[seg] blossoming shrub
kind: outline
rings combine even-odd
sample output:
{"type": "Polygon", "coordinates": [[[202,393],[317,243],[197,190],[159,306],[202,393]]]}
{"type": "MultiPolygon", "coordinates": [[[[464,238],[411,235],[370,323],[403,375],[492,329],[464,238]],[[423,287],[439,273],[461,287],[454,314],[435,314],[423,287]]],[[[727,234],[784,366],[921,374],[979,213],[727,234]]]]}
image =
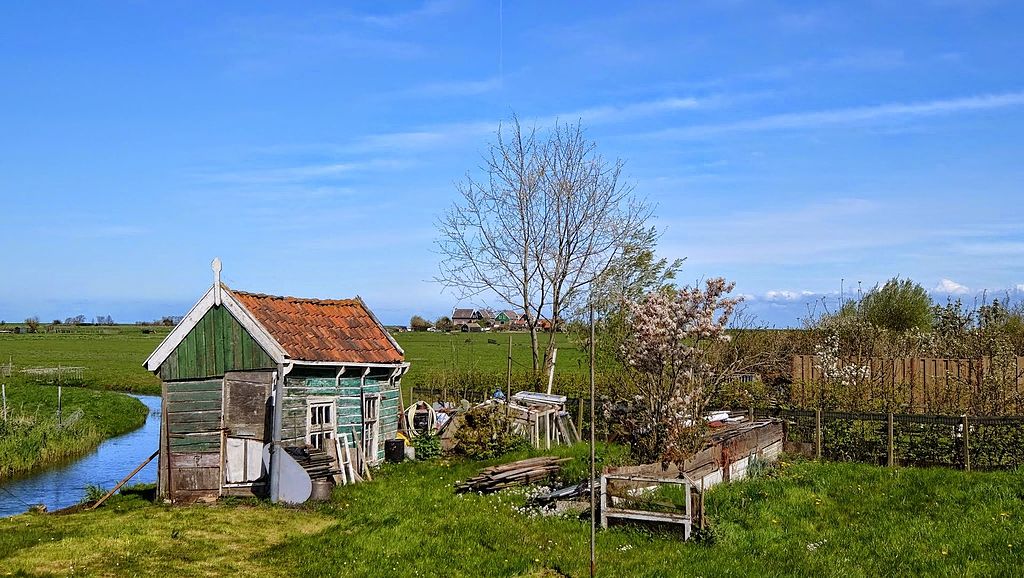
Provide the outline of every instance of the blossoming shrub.
{"type": "Polygon", "coordinates": [[[637,459],[681,463],[700,449],[706,428],[703,416],[711,393],[732,375],[732,369],[725,366],[723,346],[730,340],[725,330],[736,305],[742,300],[727,296],[735,286],[721,278],[706,280],[703,286],[672,287],[649,293],[641,298],[624,304],[627,320],[625,337],[620,349],[621,360],[626,369],[626,378],[606,406],[606,417],[615,435],[629,443],[637,459]]]}

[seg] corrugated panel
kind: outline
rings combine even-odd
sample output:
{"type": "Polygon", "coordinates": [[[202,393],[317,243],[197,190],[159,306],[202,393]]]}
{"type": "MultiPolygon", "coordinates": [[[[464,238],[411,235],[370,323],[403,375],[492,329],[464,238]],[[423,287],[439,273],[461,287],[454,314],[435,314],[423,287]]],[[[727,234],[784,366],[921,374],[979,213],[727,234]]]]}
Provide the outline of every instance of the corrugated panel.
{"type": "Polygon", "coordinates": [[[293,360],[359,363],[401,363],[404,356],[359,299],[323,300],[282,297],[233,291],[232,293],[284,349],[293,360]]]}

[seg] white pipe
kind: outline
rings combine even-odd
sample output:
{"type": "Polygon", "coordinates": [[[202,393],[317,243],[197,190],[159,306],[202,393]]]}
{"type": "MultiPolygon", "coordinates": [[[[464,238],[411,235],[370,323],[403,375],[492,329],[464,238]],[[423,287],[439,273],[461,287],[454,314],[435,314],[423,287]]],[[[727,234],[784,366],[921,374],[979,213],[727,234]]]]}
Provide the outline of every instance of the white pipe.
{"type": "Polygon", "coordinates": [[[552,352],[551,364],[549,370],[549,377],[547,389],[547,394],[550,395],[552,394],[553,379],[555,366],[557,355],[557,347],[552,352]]]}
{"type": "Polygon", "coordinates": [[[281,459],[280,452],[284,450],[281,444],[282,438],[282,429],[284,388],[287,375],[293,370],[294,364],[278,364],[278,369],[275,373],[273,403],[272,442],[270,454],[270,500],[275,503],[279,500],[280,492],[280,481],[281,459]]]}

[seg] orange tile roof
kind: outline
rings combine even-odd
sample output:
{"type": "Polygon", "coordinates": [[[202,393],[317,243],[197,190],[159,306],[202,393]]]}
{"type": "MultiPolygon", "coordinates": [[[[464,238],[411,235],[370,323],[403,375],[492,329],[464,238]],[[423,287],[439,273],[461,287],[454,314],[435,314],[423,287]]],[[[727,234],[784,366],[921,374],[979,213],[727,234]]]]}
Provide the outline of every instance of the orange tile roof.
{"type": "Polygon", "coordinates": [[[291,359],[306,361],[365,363],[401,363],[404,358],[403,353],[379,324],[361,299],[323,300],[255,294],[231,290],[231,292],[280,345],[291,359]]]}

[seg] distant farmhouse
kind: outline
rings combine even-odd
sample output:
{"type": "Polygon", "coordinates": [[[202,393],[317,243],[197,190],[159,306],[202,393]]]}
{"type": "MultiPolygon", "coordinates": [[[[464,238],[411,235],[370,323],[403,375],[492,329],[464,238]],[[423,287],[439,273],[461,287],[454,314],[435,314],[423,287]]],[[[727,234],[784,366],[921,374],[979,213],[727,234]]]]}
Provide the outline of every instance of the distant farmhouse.
{"type": "Polygon", "coordinates": [[[490,330],[494,329],[515,331],[528,329],[528,319],[526,315],[510,309],[502,310],[496,313],[490,309],[454,308],[451,316],[454,328],[458,331],[465,332],[473,332],[490,330]]]}

